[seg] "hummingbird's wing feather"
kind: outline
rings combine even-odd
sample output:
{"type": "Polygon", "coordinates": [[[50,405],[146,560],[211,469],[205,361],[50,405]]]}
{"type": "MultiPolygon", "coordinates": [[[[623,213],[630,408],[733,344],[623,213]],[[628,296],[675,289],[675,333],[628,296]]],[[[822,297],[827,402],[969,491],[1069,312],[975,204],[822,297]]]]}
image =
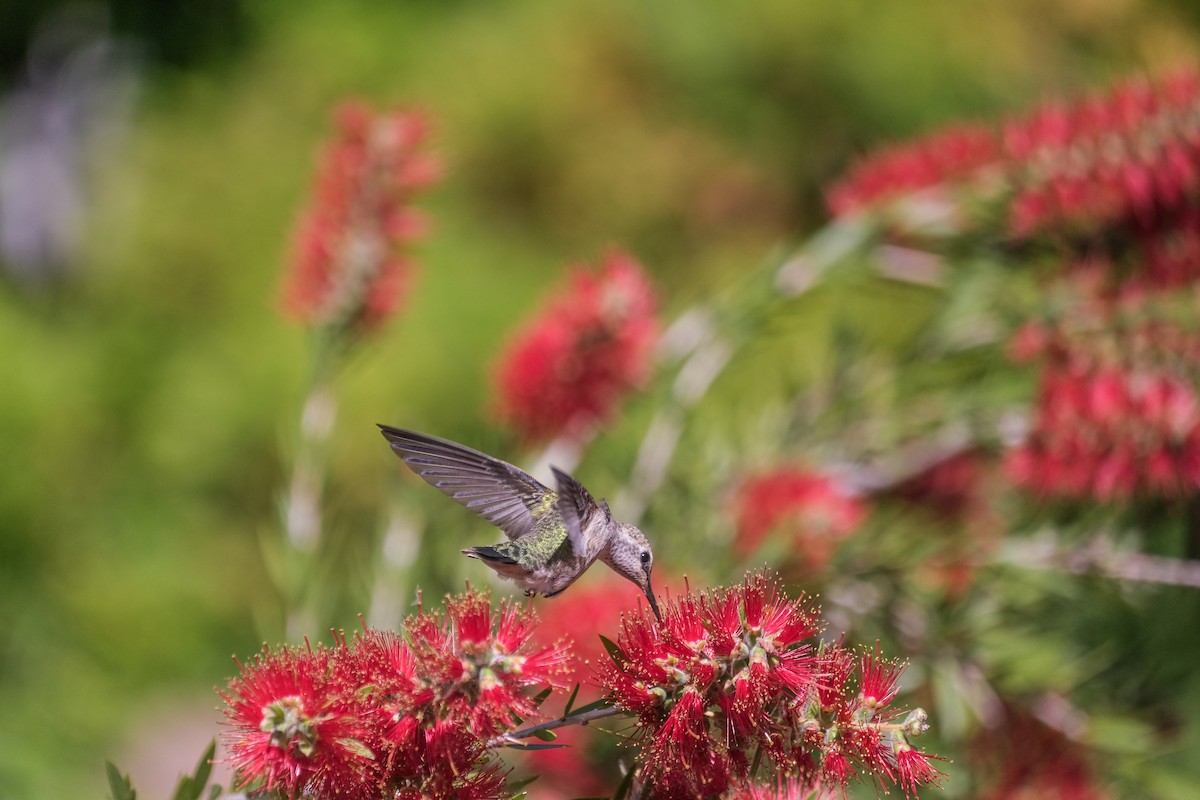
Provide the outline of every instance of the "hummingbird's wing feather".
{"type": "Polygon", "coordinates": [[[592,515],[601,512],[601,508],[584,486],[567,473],[553,466],[551,468],[555,477],[558,489],[557,505],[566,527],[573,551],[577,556],[591,553],[587,536],[592,515]]]}
{"type": "Polygon", "coordinates": [[[552,505],[556,498],[551,490],[517,467],[460,444],[425,434],[379,425],[395,452],[417,475],[449,497],[503,530],[510,539],[517,539],[533,530],[537,521],[535,515],[552,505]]]}

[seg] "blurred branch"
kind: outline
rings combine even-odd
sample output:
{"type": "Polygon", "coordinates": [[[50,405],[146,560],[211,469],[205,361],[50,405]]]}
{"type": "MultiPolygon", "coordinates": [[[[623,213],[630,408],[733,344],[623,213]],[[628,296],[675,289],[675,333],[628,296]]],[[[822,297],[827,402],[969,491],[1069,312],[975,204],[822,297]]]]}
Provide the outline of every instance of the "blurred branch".
{"type": "Polygon", "coordinates": [[[419,555],[423,537],[423,526],[397,507],[393,506],[388,516],[387,526],[383,539],[371,593],[368,616],[368,625],[384,628],[393,627],[404,617],[404,598],[403,577],[419,555]]]}
{"type": "Polygon", "coordinates": [[[731,358],[735,348],[730,342],[716,333],[707,312],[701,309],[693,309],[683,316],[663,334],[662,349],[673,355],[686,358],[675,378],[668,401],[663,404],[651,421],[641,444],[629,483],[618,494],[614,503],[616,515],[623,519],[636,522],[644,511],[649,499],[662,484],[682,431],[685,413],[700,400],[731,358]]]}
{"type": "Polygon", "coordinates": [[[285,584],[281,589],[285,597],[286,632],[289,639],[301,637],[313,629],[317,622],[314,612],[305,601],[305,589],[312,574],[323,522],[322,489],[325,477],[325,448],[337,415],[337,401],[330,382],[319,377],[324,373],[318,370],[304,404],[299,427],[300,438],[284,510],[284,544],[290,551],[288,560],[298,564],[299,570],[288,570],[283,577],[285,584]]]}
{"type": "Polygon", "coordinates": [[[850,490],[859,494],[873,494],[893,489],[951,458],[974,449],[978,444],[966,428],[960,425],[952,425],[932,436],[903,445],[874,462],[862,464],[837,464],[826,466],[827,471],[837,477],[850,490]]]}
{"type": "Polygon", "coordinates": [[[1109,536],[1100,535],[1081,548],[1072,549],[1064,547],[1053,537],[1012,543],[1003,559],[1007,563],[1027,569],[1055,570],[1078,574],[1091,574],[1118,580],[1200,588],[1200,561],[1173,558],[1117,549],[1109,536]]]}
{"type": "MultiPolygon", "coordinates": [[[[622,518],[636,523],[644,512],[650,497],[661,487],[684,427],[686,414],[697,405],[737,351],[779,302],[795,298],[817,287],[828,276],[855,259],[875,243],[883,221],[878,216],[866,213],[829,222],[769,273],[770,283],[765,296],[756,296],[762,285],[753,281],[723,309],[694,308],[681,315],[663,335],[660,345],[661,358],[682,361],[669,395],[647,427],[630,479],[614,501],[614,512],[622,518]]],[[[890,246],[880,248],[866,261],[870,270],[887,279],[940,286],[940,260],[926,252],[890,246]]]]}

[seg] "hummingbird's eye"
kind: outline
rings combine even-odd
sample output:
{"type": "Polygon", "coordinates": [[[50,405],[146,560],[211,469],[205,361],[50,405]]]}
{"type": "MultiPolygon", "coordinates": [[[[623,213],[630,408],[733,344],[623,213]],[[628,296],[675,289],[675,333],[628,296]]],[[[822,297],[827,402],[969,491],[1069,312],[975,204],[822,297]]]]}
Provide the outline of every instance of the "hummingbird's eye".
{"type": "Polygon", "coordinates": [[[651,555],[649,551],[643,550],[640,555],[640,560],[643,565],[648,565],[651,560],[651,555]]]}

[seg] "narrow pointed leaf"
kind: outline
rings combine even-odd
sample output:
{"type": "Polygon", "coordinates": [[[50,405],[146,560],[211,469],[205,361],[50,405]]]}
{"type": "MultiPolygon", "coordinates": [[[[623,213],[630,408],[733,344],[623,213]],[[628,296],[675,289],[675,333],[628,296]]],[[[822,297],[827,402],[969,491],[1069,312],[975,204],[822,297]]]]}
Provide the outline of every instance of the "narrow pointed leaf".
{"type": "Polygon", "coordinates": [[[526,787],[538,779],[541,775],[536,774],[508,783],[508,790],[514,794],[518,793],[526,787]]]}
{"type": "Polygon", "coordinates": [[[611,800],[624,800],[627,796],[631,787],[634,773],[634,769],[630,768],[625,774],[621,782],[618,786],[613,795],[611,800]]]}
{"type": "Polygon", "coordinates": [[[216,743],[213,739],[202,756],[192,776],[181,777],[173,796],[173,800],[198,800],[202,795],[211,775],[212,761],[215,755],[216,743]]]}
{"type": "Polygon", "coordinates": [[[508,744],[507,747],[516,750],[531,751],[564,748],[568,746],[564,744],[508,744]]]}
{"type": "Polygon", "coordinates": [[[534,737],[547,742],[555,741],[557,738],[556,734],[550,730],[538,730],[532,733],[534,737]]]}
{"type": "Polygon", "coordinates": [[[581,684],[580,683],[576,683],[566,703],[563,716],[569,715],[580,688],[581,684]]]}
{"type": "Polygon", "coordinates": [[[533,699],[533,703],[535,707],[539,706],[549,697],[553,690],[553,687],[547,687],[537,694],[533,699]]]}
{"type": "Polygon", "coordinates": [[[136,800],[136,792],[133,788],[129,776],[122,776],[117,767],[111,762],[106,762],[106,770],[111,793],[112,793],[112,800],[136,800]]]}
{"type": "Polygon", "coordinates": [[[573,709],[570,715],[564,715],[564,717],[571,716],[577,716],[592,711],[611,706],[611,704],[606,697],[601,699],[577,708],[573,709]]]}
{"type": "Polygon", "coordinates": [[[621,648],[616,643],[601,634],[599,637],[608,653],[615,663],[621,665],[629,660],[621,648]]]}

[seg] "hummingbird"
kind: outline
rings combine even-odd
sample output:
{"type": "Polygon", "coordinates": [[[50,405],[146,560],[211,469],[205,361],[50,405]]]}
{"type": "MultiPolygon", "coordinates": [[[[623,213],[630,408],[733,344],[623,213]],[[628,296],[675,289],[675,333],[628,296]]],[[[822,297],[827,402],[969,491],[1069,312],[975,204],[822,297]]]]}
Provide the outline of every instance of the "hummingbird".
{"type": "Polygon", "coordinates": [[[510,579],[529,596],[540,594],[548,599],[562,593],[598,559],[640,588],[657,618],[662,619],[651,585],[653,555],[649,540],[636,526],[615,520],[603,498],[597,502],[584,486],[564,471],[551,467],[557,487],[555,492],[515,466],[471,448],[446,439],[380,424],[379,428],[399,458],[424,481],[505,532],[509,542],[463,549],[462,554],[481,560],[503,578],[510,579]]]}

